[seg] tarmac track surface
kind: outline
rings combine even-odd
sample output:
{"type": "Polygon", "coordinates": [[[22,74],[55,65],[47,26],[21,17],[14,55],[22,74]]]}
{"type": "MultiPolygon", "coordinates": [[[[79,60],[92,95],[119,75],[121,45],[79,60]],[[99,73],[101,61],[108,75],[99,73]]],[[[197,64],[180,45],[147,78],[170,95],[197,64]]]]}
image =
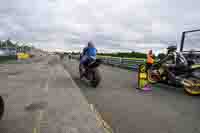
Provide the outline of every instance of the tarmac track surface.
{"type": "Polygon", "coordinates": [[[85,98],[82,94],[80,90],[73,81],[69,74],[63,67],[58,57],[56,56],[49,56],[41,55],[43,56],[36,57],[28,63],[16,64],[0,64],[0,94],[3,98],[5,102],[5,112],[3,118],[0,122],[0,133],[103,133],[104,131],[102,127],[98,125],[95,113],[91,111],[85,98]]]}
{"type": "Polygon", "coordinates": [[[152,92],[141,92],[135,89],[137,85],[137,72],[132,72],[127,70],[109,66],[101,65],[100,70],[102,77],[102,81],[98,88],[92,88],[83,80],[82,82],[79,78],[78,67],[78,61],[65,59],[64,62],[65,69],[69,72],[77,84],[81,89],[83,93],[90,103],[94,104],[105,120],[110,124],[113,129],[115,133],[200,133],[200,97],[196,96],[189,96],[180,88],[170,87],[166,85],[159,85],[154,87],[152,92]]]}

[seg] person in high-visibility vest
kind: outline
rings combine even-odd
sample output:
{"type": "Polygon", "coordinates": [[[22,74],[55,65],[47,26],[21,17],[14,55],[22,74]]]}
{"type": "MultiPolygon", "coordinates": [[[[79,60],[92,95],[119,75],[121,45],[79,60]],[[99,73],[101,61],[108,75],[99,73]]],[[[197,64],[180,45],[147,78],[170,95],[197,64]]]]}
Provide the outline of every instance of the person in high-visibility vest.
{"type": "Polygon", "coordinates": [[[147,61],[146,64],[147,62],[147,67],[149,67],[154,63],[153,52],[154,51],[150,50],[149,51],[147,55],[147,61]]]}

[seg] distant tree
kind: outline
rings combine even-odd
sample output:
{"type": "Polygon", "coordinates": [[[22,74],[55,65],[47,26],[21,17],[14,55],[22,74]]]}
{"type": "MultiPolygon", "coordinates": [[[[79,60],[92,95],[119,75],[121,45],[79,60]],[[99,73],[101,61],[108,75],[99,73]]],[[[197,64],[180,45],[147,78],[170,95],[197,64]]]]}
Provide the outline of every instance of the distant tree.
{"type": "Polygon", "coordinates": [[[13,44],[9,38],[6,42],[6,47],[11,48],[15,48],[16,46],[14,43],[13,44]]]}
{"type": "Polygon", "coordinates": [[[1,48],[5,48],[6,46],[6,41],[1,41],[1,48]]]}
{"type": "Polygon", "coordinates": [[[28,44],[19,45],[19,43],[18,42],[14,43],[9,39],[5,41],[0,40],[0,48],[15,48],[17,51],[22,52],[27,52],[31,50],[31,49],[35,49],[35,47],[28,44]]]}

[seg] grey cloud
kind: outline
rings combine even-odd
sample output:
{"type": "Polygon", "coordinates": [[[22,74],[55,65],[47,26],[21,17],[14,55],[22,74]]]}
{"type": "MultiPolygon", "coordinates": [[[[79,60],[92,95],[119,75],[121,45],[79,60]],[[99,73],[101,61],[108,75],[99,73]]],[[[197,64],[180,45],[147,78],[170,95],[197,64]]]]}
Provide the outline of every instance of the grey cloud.
{"type": "Polygon", "coordinates": [[[180,41],[180,36],[182,31],[191,29],[200,28],[200,8],[199,10],[200,1],[194,0],[189,1],[187,0],[169,0],[165,1],[161,0],[143,0],[137,1],[127,0],[125,1],[121,0],[117,1],[111,0],[112,1],[102,0],[76,0],[72,1],[60,0],[36,0],[32,1],[22,0],[9,0],[5,1],[2,1],[0,7],[0,39],[6,39],[9,37],[15,40],[20,41],[30,42],[40,47],[71,49],[81,49],[88,40],[93,40],[98,48],[106,50],[135,50],[142,51],[149,48],[160,49],[168,45],[168,42],[175,42],[180,41]]]}

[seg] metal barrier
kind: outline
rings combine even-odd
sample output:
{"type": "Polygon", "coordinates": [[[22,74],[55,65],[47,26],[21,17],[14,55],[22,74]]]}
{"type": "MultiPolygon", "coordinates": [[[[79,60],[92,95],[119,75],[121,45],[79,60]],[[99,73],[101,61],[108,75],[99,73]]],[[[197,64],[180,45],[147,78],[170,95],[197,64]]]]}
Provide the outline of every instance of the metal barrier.
{"type": "Polygon", "coordinates": [[[104,62],[102,63],[110,65],[124,68],[137,70],[138,69],[140,64],[144,64],[145,62],[145,60],[137,59],[127,58],[111,57],[98,57],[104,62]]]}
{"type": "Polygon", "coordinates": [[[133,69],[138,69],[138,67],[140,64],[144,64],[145,60],[143,60],[139,59],[141,60],[137,59],[125,58],[121,58],[121,66],[124,67],[130,68],[133,69]]]}
{"type": "MultiPolygon", "coordinates": [[[[134,70],[138,70],[140,64],[144,64],[145,62],[145,58],[144,60],[140,59],[127,58],[113,57],[105,57],[101,56],[97,58],[101,59],[104,64],[111,65],[113,66],[125,68],[134,70]]],[[[78,55],[72,55],[72,58],[75,59],[79,60],[80,56],[78,55]]]]}

